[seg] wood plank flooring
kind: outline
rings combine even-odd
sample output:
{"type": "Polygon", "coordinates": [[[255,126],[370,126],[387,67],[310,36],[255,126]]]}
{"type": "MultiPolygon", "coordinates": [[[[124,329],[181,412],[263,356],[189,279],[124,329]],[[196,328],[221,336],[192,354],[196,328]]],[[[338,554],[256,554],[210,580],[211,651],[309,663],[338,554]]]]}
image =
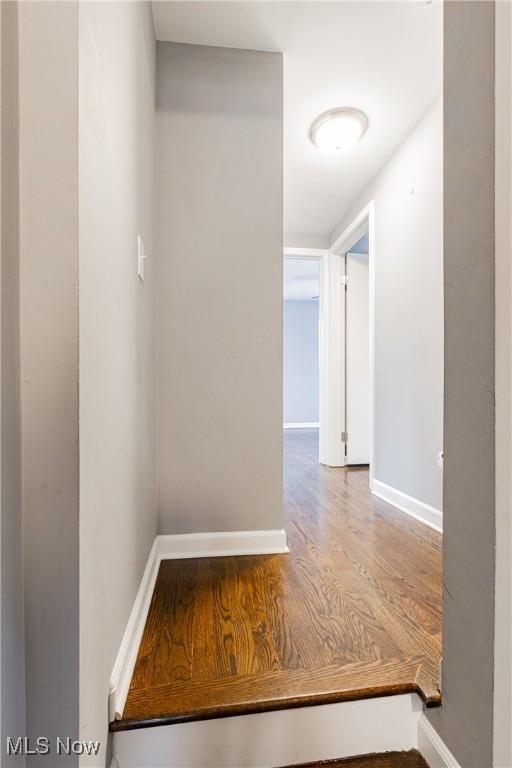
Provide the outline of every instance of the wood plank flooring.
{"type": "Polygon", "coordinates": [[[440,704],[437,678],[441,649],[441,536],[370,494],[366,468],[336,469],[317,464],[317,430],[286,430],[285,435],[285,515],[290,554],[164,561],[161,565],[122,719],[111,724],[111,731],[299,706],[418,691],[429,707],[440,704]]]}
{"type": "Polygon", "coordinates": [[[364,755],[337,760],[330,760],[304,764],[297,766],[289,766],[286,768],[430,768],[418,750],[407,750],[409,751],[392,752],[364,755]]]}

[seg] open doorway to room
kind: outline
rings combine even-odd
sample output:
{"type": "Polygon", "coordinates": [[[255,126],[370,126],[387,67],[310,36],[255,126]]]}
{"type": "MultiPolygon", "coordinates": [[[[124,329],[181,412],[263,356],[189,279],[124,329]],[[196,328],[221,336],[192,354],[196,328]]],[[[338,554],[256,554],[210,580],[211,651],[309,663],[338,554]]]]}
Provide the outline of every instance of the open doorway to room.
{"type": "Polygon", "coordinates": [[[320,311],[320,260],[313,257],[285,256],[284,261],[283,284],[283,424],[284,430],[299,429],[315,430],[318,434],[319,422],[319,333],[320,311]]]}
{"type": "Polygon", "coordinates": [[[330,297],[324,336],[324,390],[326,397],[323,412],[328,434],[324,463],[330,466],[359,468],[364,473],[369,489],[373,490],[375,451],[375,217],[375,202],[371,199],[333,242],[329,251],[326,290],[330,297]]]}
{"type": "Polygon", "coordinates": [[[321,320],[322,314],[322,255],[313,249],[285,249],[283,264],[283,430],[285,477],[290,468],[299,469],[305,460],[316,464],[320,461],[319,448],[321,397],[321,370],[320,359],[322,336],[321,320]]]}

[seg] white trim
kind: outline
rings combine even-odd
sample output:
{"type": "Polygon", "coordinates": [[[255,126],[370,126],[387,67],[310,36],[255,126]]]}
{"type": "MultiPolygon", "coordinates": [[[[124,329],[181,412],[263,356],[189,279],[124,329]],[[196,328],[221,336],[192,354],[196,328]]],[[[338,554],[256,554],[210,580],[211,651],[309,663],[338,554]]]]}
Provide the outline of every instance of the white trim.
{"type": "Polygon", "coordinates": [[[173,559],[196,558],[216,556],[229,556],[263,554],[280,554],[289,552],[286,535],[283,529],[270,530],[223,532],[214,532],[168,535],[161,535],[157,537],[160,559],[173,559]]]}
{"type": "Polygon", "coordinates": [[[328,249],[318,248],[307,248],[287,246],[283,248],[283,258],[297,258],[310,259],[312,258],[321,259],[328,253],[328,249]]]}
{"type": "Polygon", "coordinates": [[[418,726],[418,749],[428,764],[430,768],[460,768],[459,764],[439,735],[428,720],[423,712],[419,717],[418,726]]]}
{"type": "Polygon", "coordinates": [[[368,220],[374,208],[374,201],[370,201],[359,213],[347,227],[343,231],[330,246],[330,251],[337,254],[345,253],[352,246],[364,235],[368,228],[368,220]]]}
{"type": "Polygon", "coordinates": [[[442,534],[443,515],[441,511],[392,487],[374,478],[373,483],[372,493],[378,497],[394,506],[401,511],[432,528],[442,534]]]}
{"type": "Polygon", "coordinates": [[[319,428],[319,422],[291,422],[283,424],[283,429],[288,429],[309,428],[319,428]]]}
{"type": "Polygon", "coordinates": [[[320,295],[321,299],[319,311],[319,462],[326,465],[329,455],[330,437],[329,404],[329,331],[330,304],[329,287],[330,256],[328,252],[323,256],[320,280],[320,295]]]}
{"type": "Polygon", "coordinates": [[[155,538],[112,671],[108,701],[109,721],[121,718],[125,703],[160,564],[163,559],[182,559],[221,556],[230,556],[270,554],[284,554],[289,552],[286,534],[283,529],[270,530],[196,533],[171,535],[160,535],[155,538]]]}
{"type": "Polygon", "coordinates": [[[417,748],[418,738],[418,722],[423,707],[417,694],[403,694],[394,696],[283,710],[114,733],[113,750],[121,768],[246,768],[291,765],[371,753],[417,748]]]}
{"type": "Polygon", "coordinates": [[[323,463],[333,466],[345,466],[344,447],[341,443],[341,433],[345,431],[346,413],[341,404],[345,402],[345,364],[344,291],[341,299],[338,295],[341,278],[341,258],[367,230],[369,237],[368,257],[369,263],[369,343],[370,365],[370,458],[369,479],[370,489],[373,489],[375,446],[375,202],[371,200],[336,239],[331,246],[328,261],[330,272],[327,278],[329,284],[325,289],[330,301],[327,311],[329,316],[326,326],[328,330],[328,338],[326,344],[328,362],[326,375],[328,379],[326,398],[327,402],[324,417],[330,426],[330,438],[326,444],[323,463]]]}
{"type": "Polygon", "coordinates": [[[340,435],[345,431],[345,410],[343,406],[345,399],[345,383],[343,373],[343,366],[345,343],[345,289],[342,280],[345,271],[341,269],[341,261],[338,255],[329,253],[326,259],[326,268],[323,275],[323,294],[324,298],[322,354],[320,364],[320,391],[321,395],[319,404],[320,422],[319,444],[320,448],[320,463],[330,466],[340,467],[345,465],[345,447],[340,435]]]}
{"type": "Polygon", "coordinates": [[[147,615],[153,592],[160,561],[158,550],[157,536],[153,543],[142,578],[112,671],[108,701],[109,721],[120,718],[123,711],[147,615]]]}

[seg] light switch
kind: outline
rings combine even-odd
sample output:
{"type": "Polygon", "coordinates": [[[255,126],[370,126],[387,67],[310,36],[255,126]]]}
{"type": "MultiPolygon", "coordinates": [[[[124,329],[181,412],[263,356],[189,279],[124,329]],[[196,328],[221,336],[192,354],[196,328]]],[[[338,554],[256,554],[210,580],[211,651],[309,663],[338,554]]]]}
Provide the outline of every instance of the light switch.
{"type": "Polygon", "coordinates": [[[137,243],[137,273],[141,281],[144,282],[145,260],[147,257],[142,236],[138,234],[137,243]]]}

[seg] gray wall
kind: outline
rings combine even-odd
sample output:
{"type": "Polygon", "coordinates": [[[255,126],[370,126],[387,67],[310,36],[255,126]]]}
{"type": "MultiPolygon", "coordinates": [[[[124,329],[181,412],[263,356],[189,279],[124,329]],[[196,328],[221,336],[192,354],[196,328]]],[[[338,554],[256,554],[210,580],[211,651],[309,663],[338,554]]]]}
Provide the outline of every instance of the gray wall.
{"type": "MultiPolygon", "coordinates": [[[[156,46],[149,3],[86,3],[80,5],[80,269],[80,732],[83,739],[101,739],[104,745],[107,737],[107,701],[111,672],[157,528],[155,489],[154,412],[154,134],[156,46]],[[137,275],[137,234],[144,238],[147,255],[144,284],[137,275]]],[[[98,759],[82,760],[83,764],[99,764],[98,759]]]]}
{"type": "Polygon", "coordinates": [[[283,418],[285,423],[308,422],[318,422],[319,416],[319,305],[317,301],[283,301],[283,342],[284,346],[283,363],[283,398],[284,414],[283,418]]]}
{"type": "Polygon", "coordinates": [[[368,233],[364,234],[350,249],[351,253],[368,254],[369,252],[369,237],[368,233]]]}
{"type": "Polygon", "coordinates": [[[23,764],[23,758],[6,755],[6,738],[10,736],[15,738],[25,734],[23,600],[23,587],[21,521],[21,457],[20,448],[21,430],[19,362],[19,223],[18,130],[18,5],[14,2],[0,4],[1,46],[1,217],[0,221],[1,241],[1,505],[1,554],[1,590],[0,603],[1,607],[0,712],[0,764],[6,768],[23,764]]]}
{"type": "Polygon", "coordinates": [[[439,100],[407,138],[336,228],[331,239],[335,239],[371,199],[375,204],[375,479],[437,509],[442,510],[442,471],[437,465],[437,454],[443,447],[443,252],[442,104],[439,100]]]}
{"type": "Polygon", "coordinates": [[[495,46],[496,50],[495,79],[495,220],[495,371],[496,410],[495,417],[496,473],[495,482],[496,536],[494,666],[493,747],[495,766],[512,766],[512,561],[510,550],[512,539],[512,433],[510,427],[512,420],[512,220],[510,214],[512,204],[512,4],[499,2],[495,6],[495,46]]]}
{"type": "Polygon", "coordinates": [[[158,253],[157,296],[157,381],[158,477],[161,533],[282,528],[282,107],[282,55],[159,42],[157,52],[157,231],[158,253]]]}
{"type": "Polygon", "coordinates": [[[444,533],[443,666],[443,707],[428,714],[463,768],[480,768],[492,765],[493,701],[494,548],[495,531],[494,498],[494,81],[494,3],[483,2],[449,2],[445,4],[444,106],[445,110],[444,155],[445,234],[444,239],[445,325],[444,533]]]}
{"type": "MultiPolygon", "coordinates": [[[[20,297],[23,533],[25,568],[26,686],[27,733],[32,739],[40,735],[78,737],[78,578],[78,169],[78,7],[76,3],[26,2],[19,3],[20,64],[20,297]]],[[[51,755],[30,759],[26,762],[43,766],[75,765],[74,757],[51,755]]]]}

